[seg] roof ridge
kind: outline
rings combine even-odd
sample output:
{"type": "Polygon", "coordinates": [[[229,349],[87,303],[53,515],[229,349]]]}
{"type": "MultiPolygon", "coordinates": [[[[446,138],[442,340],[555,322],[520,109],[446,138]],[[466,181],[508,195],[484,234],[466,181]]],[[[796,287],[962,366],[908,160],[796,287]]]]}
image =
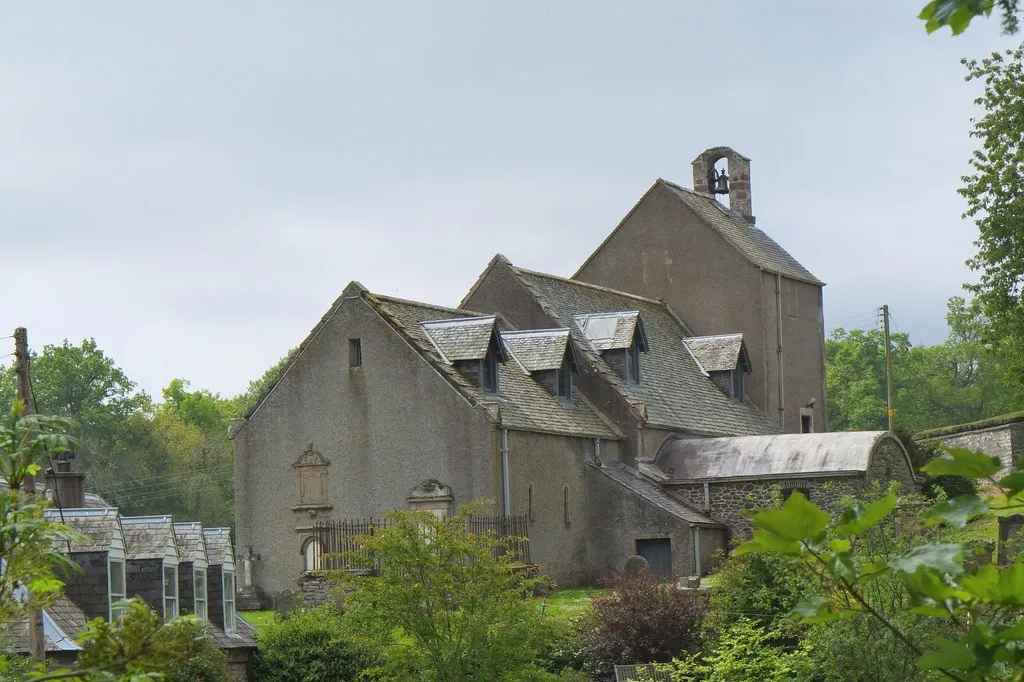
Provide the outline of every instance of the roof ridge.
{"type": "Polygon", "coordinates": [[[489,314],[458,308],[454,308],[393,296],[371,292],[366,292],[366,295],[378,300],[388,302],[399,304],[409,305],[451,313],[455,313],[468,317],[483,317],[494,316],[494,314],[489,314]]]}
{"type": "Polygon", "coordinates": [[[559,328],[529,329],[516,329],[501,331],[500,333],[502,336],[507,335],[521,335],[530,334],[553,333],[557,332],[560,333],[571,333],[571,329],[567,327],[561,327],[559,328]]]}
{"type": "Polygon", "coordinates": [[[582,281],[524,268],[512,265],[512,269],[522,274],[532,275],[560,281],[570,284],[581,286],[591,289],[618,295],[637,300],[665,307],[666,305],[665,301],[646,297],[582,281]]]}
{"type": "Polygon", "coordinates": [[[732,333],[721,334],[703,335],[691,336],[687,337],[683,337],[684,342],[685,341],[689,340],[702,339],[731,338],[732,337],[743,336],[743,332],[734,332],[732,333]]]}

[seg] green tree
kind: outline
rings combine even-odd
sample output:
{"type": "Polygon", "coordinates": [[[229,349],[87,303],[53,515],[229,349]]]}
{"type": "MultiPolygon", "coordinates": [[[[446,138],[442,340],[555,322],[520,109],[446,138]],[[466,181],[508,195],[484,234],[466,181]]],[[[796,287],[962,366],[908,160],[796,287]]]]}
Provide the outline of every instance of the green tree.
{"type": "Polygon", "coordinates": [[[292,349],[273,366],[257,379],[250,381],[246,390],[234,399],[235,414],[242,415],[255,408],[280,378],[283,373],[299,351],[298,347],[292,349]]]}
{"type": "Polygon", "coordinates": [[[362,672],[374,664],[372,652],[354,642],[352,636],[346,633],[348,624],[344,616],[335,609],[326,606],[313,609],[300,609],[270,624],[260,632],[255,667],[255,679],[259,682],[349,682],[359,679],[362,672]]]}
{"type": "Polygon", "coordinates": [[[348,586],[355,591],[346,597],[347,615],[353,632],[361,633],[383,657],[382,676],[397,680],[415,679],[442,682],[468,682],[474,680],[517,680],[534,673],[537,654],[542,642],[539,611],[530,599],[536,580],[525,577],[522,566],[508,549],[511,540],[488,533],[476,534],[467,529],[467,522],[478,505],[466,505],[454,516],[440,519],[428,513],[398,512],[389,515],[394,524],[359,540],[367,554],[351,558],[380,566],[378,577],[356,578],[348,586]]]}
{"type": "Polygon", "coordinates": [[[899,532],[879,532],[880,526],[889,523],[898,507],[895,491],[875,501],[858,503],[843,510],[837,517],[817,507],[797,491],[780,508],[762,510],[753,515],[754,537],[739,547],[739,553],[766,553],[790,557],[814,577],[820,592],[803,600],[793,611],[808,622],[831,623],[871,619],[888,633],[888,637],[912,658],[920,674],[963,682],[998,680],[1021,682],[1024,672],[1024,555],[1005,567],[984,561],[964,562],[971,548],[948,535],[977,520],[990,520],[993,514],[1015,513],[1024,508],[1024,468],[1000,476],[1001,460],[979,453],[950,448],[945,456],[931,460],[922,469],[930,476],[950,475],[986,481],[994,492],[988,499],[972,493],[910,511],[922,530],[908,534],[907,520],[894,520],[899,532]],[[880,602],[872,593],[892,594],[895,587],[898,598],[880,602]]]}
{"type": "Polygon", "coordinates": [[[949,26],[954,36],[964,32],[976,16],[988,17],[994,8],[999,7],[1004,33],[1014,34],[1018,29],[1019,0],[932,0],[920,11],[919,18],[925,21],[927,33],[931,33],[945,26],[949,26]]]}
{"type": "Polygon", "coordinates": [[[969,266],[980,273],[979,282],[967,286],[990,321],[990,338],[1007,352],[1011,370],[1018,381],[1024,378],[1024,304],[1021,297],[1024,284],[1024,44],[1015,50],[994,54],[982,60],[964,60],[968,81],[978,80],[984,83],[984,94],[975,101],[985,112],[975,121],[971,135],[980,141],[981,148],[974,152],[970,161],[974,173],[964,177],[960,192],[969,205],[963,217],[973,219],[979,231],[976,255],[967,262],[969,266]]]}

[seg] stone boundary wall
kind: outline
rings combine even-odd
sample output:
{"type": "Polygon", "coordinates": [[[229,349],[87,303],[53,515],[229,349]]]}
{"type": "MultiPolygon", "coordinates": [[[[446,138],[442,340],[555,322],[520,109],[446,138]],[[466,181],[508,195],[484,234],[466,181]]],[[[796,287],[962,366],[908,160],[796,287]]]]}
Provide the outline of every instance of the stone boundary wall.
{"type": "Polygon", "coordinates": [[[958,448],[965,448],[986,453],[1000,458],[1005,468],[1012,468],[1019,459],[1020,451],[1024,444],[1024,422],[1008,424],[931,438],[923,439],[925,443],[938,444],[958,448]]]}

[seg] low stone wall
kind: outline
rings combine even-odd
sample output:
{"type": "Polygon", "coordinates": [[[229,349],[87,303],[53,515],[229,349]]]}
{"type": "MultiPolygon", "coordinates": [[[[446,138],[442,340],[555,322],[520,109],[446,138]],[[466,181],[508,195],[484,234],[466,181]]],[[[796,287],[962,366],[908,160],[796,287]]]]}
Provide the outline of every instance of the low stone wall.
{"type": "Polygon", "coordinates": [[[1024,445],[1024,423],[1014,423],[971,431],[966,431],[949,435],[925,439],[923,442],[943,445],[956,448],[964,448],[976,451],[981,451],[993,456],[998,456],[1006,468],[1012,468],[1018,460],[1021,449],[1024,445]]]}

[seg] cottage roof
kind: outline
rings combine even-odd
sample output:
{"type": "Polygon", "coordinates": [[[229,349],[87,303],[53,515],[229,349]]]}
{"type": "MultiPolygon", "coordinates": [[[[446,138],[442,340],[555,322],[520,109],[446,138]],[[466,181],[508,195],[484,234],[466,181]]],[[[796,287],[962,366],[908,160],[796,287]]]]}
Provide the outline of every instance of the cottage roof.
{"type": "Polygon", "coordinates": [[[208,562],[210,566],[222,565],[226,563],[233,563],[233,556],[231,548],[230,528],[204,528],[203,530],[207,552],[208,562]]]}
{"type": "Polygon", "coordinates": [[[732,402],[705,374],[682,342],[682,338],[695,336],[663,302],[559,277],[515,267],[499,255],[496,262],[509,269],[556,323],[570,326],[581,356],[641,414],[646,414],[646,423],[651,426],[709,435],[744,435],[778,432],[778,427],[751,403],[732,402]],[[599,313],[616,313],[635,310],[643,323],[650,351],[640,354],[641,380],[639,384],[629,383],[619,377],[602,356],[592,351],[579,326],[571,322],[578,316],[599,313]]]}
{"type": "Polygon", "coordinates": [[[767,234],[710,196],[698,193],[660,178],[654,184],[664,186],[706,224],[712,228],[753,265],[773,273],[777,273],[790,278],[818,285],[824,284],[819,280],[767,234]]]}
{"type": "Polygon", "coordinates": [[[507,331],[501,332],[501,338],[507,349],[518,362],[528,372],[560,369],[564,363],[567,351],[571,352],[570,341],[570,329],[535,330],[507,331]]]}
{"type": "Polygon", "coordinates": [[[890,432],[844,432],[801,434],[782,434],[724,438],[669,439],[660,447],[648,472],[666,480],[687,480],[809,476],[863,473],[867,471],[873,454],[881,443],[891,440],[896,442],[904,453],[902,446],[890,432]]]}
{"type": "Polygon", "coordinates": [[[236,614],[235,633],[228,634],[214,623],[207,621],[204,625],[204,629],[218,647],[222,649],[255,648],[256,629],[242,617],[236,614]]]}
{"type": "Polygon", "coordinates": [[[420,323],[426,335],[445,361],[450,362],[465,360],[479,360],[485,357],[496,332],[495,327],[496,317],[488,316],[433,320],[420,323]]]}
{"type": "Polygon", "coordinates": [[[485,395],[477,385],[470,381],[445,361],[427,334],[422,322],[441,319],[456,320],[462,318],[482,317],[477,313],[442,307],[375,294],[366,294],[365,298],[391,326],[403,334],[412,347],[436,368],[440,374],[473,404],[482,405],[491,404],[497,406],[500,422],[504,426],[514,429],[608,439],[616,439],[620,437],[577,393],[575,404],[568,404],[552,395],[547,389],[525,373],[516,362],[507,362],[499,366],[500,399],[485,395]]]}
{"type": "Polygon", "coordinates": [[[722,525],[707,516],[689,507],[676,497],[668,493],[655,483],[643,477],[636,471],[627,468],[620,463],[613,463],[612,465],[594,466],[594,469],[655,506],[690,524],[710,526],[720,526],[722,525]]]}
{"type": "Polygon", "coordinates": [[[182,562],[196,562],[205,563],[207,556],[206,542],[202,524],[198,522],[173,523],[173,529],[180,558],[182,562]]]}
{"type": "Polygon", "coordinates": [[[741,333],[733,334],[684,338],[683,341],[700,364],[707,372],[735,370],[740,361],[743,348],[743,337],[741,333]]]}
{"type": "Polygon", "coordinates": [[[639,331],[640,345],[643,350],[647,350],[647,342],[639,312],[640,311],[622,311],[573,315],[573,322],[583,336],[597,352],[630,348],[639,331]]]}
{"type": "Polygon", "coordinates": [[[162,559],[168,556],[177,556],[177,545],[174,534],[171,516],[141,516],[139,517],[120,517],[126,545],[126,555],[129,560],[162,559]]]}
{"type": "MultiPolygon", "coordinates": [[[[108,552],[112,546],[123,547],[124,539],[118,511],[112,508],[68,508],[60,509],[50,508],[45,511],[46,517],[52,521],[65,524],[79,536],[69,542],[69,553],[90,552],[108,552]]],[[[61,548],[68,547],[62,542],[61,548]]]]}

